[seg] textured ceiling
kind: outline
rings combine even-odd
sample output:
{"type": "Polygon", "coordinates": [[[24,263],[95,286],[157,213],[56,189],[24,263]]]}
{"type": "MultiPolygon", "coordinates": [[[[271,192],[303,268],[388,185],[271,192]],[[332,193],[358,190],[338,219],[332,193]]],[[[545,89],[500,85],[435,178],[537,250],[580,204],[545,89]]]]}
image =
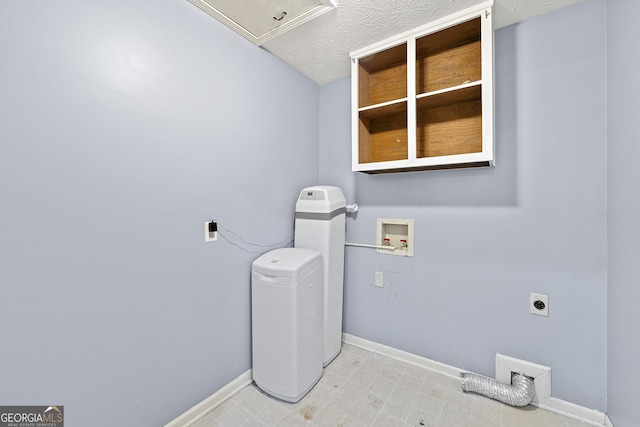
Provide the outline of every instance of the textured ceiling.
{"type": "MultiPolygon", "coordinates": [[[[484,0],[338,0],[336,9],[298,27],[266,43],[262,47],[292,66],[319,84],[324,84],[350,75],[349,53],[405,31],[409,30],[466,8],[486,2],[484,0]]],[[[583,0],[494,0],[494,27],[499,28],[567,6],[581,2],[583,0]]]]}

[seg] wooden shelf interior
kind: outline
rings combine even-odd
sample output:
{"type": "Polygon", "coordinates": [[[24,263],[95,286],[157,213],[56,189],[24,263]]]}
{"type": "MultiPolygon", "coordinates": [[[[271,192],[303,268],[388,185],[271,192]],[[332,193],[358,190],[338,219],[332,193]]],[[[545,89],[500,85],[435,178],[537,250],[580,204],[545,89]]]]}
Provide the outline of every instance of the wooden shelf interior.
{"type": "Polygon", "coordinates": [[[405,43],[375,54],[359,59],[359,108],[374,105],[407,97],[407,44],[405,43]]]}
{"type": "Polygon", "coordinates": [[[470,82],[482,80],[481,45],[481,22],[479,17],[474,19],[420,38],[416,42],[416,88],[418,94],[431,92],[464,84],[470,82]]]}
{"type": "Polygon", "coordinates": [[[378,108],[360,111],[359,116],[359,163],[367,163],[384,161],[403,160],[408,158],[407,102],[405,101],[378,108]]]}
{"type": "Polygon", "coordinates": [[[477,153],[482,152],[482,102],[480,94],[481,90],[480,85],[431,97],[417,99],[417,115],[416,156],[419,158],[463,154],[477,153]]]}

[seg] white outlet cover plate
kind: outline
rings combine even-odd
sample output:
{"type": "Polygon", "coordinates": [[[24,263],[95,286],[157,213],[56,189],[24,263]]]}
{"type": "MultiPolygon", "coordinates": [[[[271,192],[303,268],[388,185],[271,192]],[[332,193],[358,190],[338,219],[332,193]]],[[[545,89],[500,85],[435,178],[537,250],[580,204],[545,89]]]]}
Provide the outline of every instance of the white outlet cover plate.
{"type": "Polygon", "coordinates": [[[209,233],[209,224],[214,221],[209,221],[204,223],[205,242],[213,242],[217,241],[217,232],[209,233]]]}
{"type": "Polygon", "coordinates": [[[530,300],[530,313],[536,315],[547,317],[549,316],[549,299],[548,295],[546,295],[535,293],[531,293],[530,300]],[[541,310],[534,307],[534,302],[540,300],[545,304],[545,308],[541,310]]]}
{"type": "Polygon", "coordinates": [[[534,379],[535,393],[533,399],[533,403],[540,403],[548,400],[551,396],[551,368],[500,354],[496,354],[496,381],[506,384],[511,384],[511,379],[512,373],[521,373],[529,377],[534,379]]]}
{"type": "Polygon", "coordinates": [[[374,286],[377,287],[384,287],[384,277],[383,272],[381,272],[377,271],[379,272],[375,272],[375,279],[374,286]]]}

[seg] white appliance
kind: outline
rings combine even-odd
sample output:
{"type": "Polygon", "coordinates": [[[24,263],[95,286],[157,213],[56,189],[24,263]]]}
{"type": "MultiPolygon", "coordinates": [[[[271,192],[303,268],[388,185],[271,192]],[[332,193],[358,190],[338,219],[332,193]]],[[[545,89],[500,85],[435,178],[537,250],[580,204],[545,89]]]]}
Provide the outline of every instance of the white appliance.
{"type": "Polygon", "coordinates": [[[294,247],[314,250],[319,252],[323,259],[324,280],[323,293],[323,366],[327,365],[340,353],[342,338],[343,290],[344,262],[346,203],[344,195],[340,188],[331,186],[314,186],[302,190],[296,203],[295,216],[294,247]]]}
{"type": "Polygon", "coordinates": [[[252,351],[253,361],[252,375],[257,386],[270,395],[289,402],[297,402],[313,387],[322,376],[323,366],[322,328],[323,282],[322,258],[319,252],[307,249],[295,248],[283,248],[271,251],[256,259],[252,266],[251,292],[252,296],[252,351]]]}

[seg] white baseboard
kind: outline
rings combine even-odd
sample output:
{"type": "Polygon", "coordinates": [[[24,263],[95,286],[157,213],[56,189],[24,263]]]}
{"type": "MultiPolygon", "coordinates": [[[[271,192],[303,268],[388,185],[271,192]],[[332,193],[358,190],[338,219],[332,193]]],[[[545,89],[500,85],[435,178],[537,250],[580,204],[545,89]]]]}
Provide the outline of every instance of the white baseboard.
{"type": "Polygon", "coordinates": [[[165,425],[165,427],[187,427],[193,425],[207,414],[247,386],[252,383],[252,375],[251,370],[248,370],[203,401],[193,407],[172,421],[165,425]]]}
{"type": "Polygon", "coordinates": [[[606,414],[596,410],[591,409],[552,397],[534,405],[543,409],[577,420],[590,425],[601,427],[605,425],[605,420],[606,414]]]}
{"type": "Polygon", "coordinates": [[[343,333],[343,342],[383,356],[424,368],[429,369],[456,379],[460,379],[460,372],[466,372],[458,368],[428,359],[424,357],[393,348],[388,346],[363,339],[349,334],[343,333]]]}
{"type": "MultiPolygon", "coordinates": [[[[390,347],[354,336],[349,334],[343,333],[343,342],[393,359],[432,370],[456,379],[460,378],[460,373],[467,371],[420,356],[390,347]]],[[[605,424],[608,419],[604,413],[567,402],[556,398],[551,397],[541,402],[531,404],[541,408],[582,422],[591,425],[601,427],[613,427],[610,422],[605,424]]]]}

